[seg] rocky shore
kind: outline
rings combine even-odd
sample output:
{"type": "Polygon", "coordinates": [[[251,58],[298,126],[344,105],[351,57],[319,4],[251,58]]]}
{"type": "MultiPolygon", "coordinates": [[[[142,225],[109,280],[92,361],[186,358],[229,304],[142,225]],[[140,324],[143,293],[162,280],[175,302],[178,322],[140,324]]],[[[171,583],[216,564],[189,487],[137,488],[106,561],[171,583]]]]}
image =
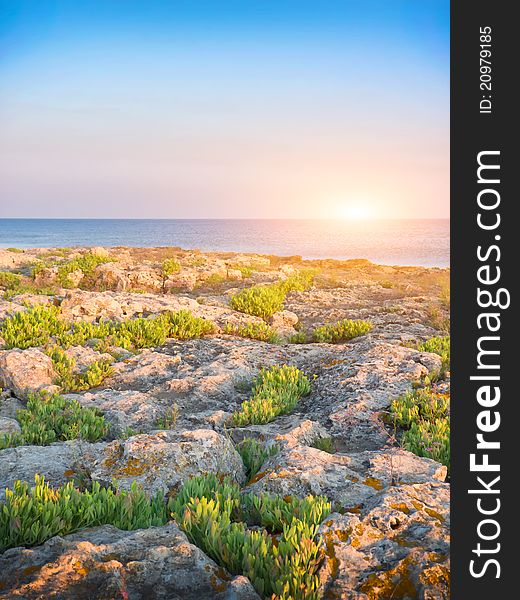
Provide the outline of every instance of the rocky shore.
{"type": "MultiPolygon", "coordinates": [[[[422,387],[445,399],[449,393],[449,370],[439,353],[424,351],[423,342],[449,335],[448,269],[380,266],[366,261],[305,261],[299,258],[189,251],[173,248],[58,249],[0,250],[0,431],[4,441],[0,455],[0,502],[19,479],[34,486],[35,475],[43,476],[53,490],[72,482],[79,490],[90,490],[94,483],[130,492],[137,484],[148,494],[173,498],[190,478],[212,474],[240,485],[241,493],[303,499],[309,495],[326,497],[331,511],[321,522],[315,538],[319,551],[314,562],[318,589],[298,596],[368,600],[413,599],[438,600],[449,597],[449,466],[432,459],[433,451],[410,452],[402,439],[405,429],[392,413],[392,401],[422,387]],[[103,420],[101,434],[89,438],[69,429],[44,444],[29,443],[21,414],[35,397],[45,400],[53,394],[103,420]],[[311,385],[291,410],[283,410],[263,422],[235,425],[232,418],[255,396],[260,372],[282,365],[294,366],[311,385]],[[266,301],[273,310],[248,309],[248,289],[267,288],[266,301]],[[253,470],[244,457],[244,439],[264,448],[253,470]],[[155,344],[142,320],[157,322],[155,344]],[[28,320],[12,320],[17,313],[26,313],[36,320],[33,332],[28,320]],[[346,329],[367,322],[366,332],[346,335],[346,329]],[[161,315],[170,315],[165,335],[159,329],[161,315]],[[341,322],[341,328],[320,329],[341,322]]],[[[0,555],[0,599],[250,599],[268,597],[242,572],[230,572],[195,543],[197,538],[171,515],[164,524],[126,531],[108,523],[50,537],[41,543],[10,546],[0,555]]],[[[10,527],[23,528],[22,514],[10,522],[10,527]]]]}

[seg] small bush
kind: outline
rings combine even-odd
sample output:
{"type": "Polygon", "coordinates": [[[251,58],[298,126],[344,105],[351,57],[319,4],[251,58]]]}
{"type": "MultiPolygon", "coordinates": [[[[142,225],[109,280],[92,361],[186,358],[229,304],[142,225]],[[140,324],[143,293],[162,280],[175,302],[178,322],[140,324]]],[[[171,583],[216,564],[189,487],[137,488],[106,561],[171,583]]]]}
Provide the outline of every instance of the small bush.
{"type": "Polygon", "coordinates": [[[99,347],[105,349],[110,345],[121,347],[127,350],[135,350],[162,345],[168,338],[183,339],[190,339],[202,336],[213,332],[216,328],[212,322],[194,316],[187,310],[164,313],[156,317],[148,318],[138,318],[120,322],[85,323],[87,322],[68,323],[60,318],[60,308],[49,305],[43,305],[19,312],[6,319],[0,329],[0,334],[4,339],[6,348],[26,348],[46,345],[53,341],[64,348],[76,345],[83,345],[90,340],[100,340],[99,347]]]}
{"type": "Polygon", "coordinates": [[[104,340],[111,334],[111,323],[109,322],[92,323],[83,321],[81,321],[71,324],[69,322],[67,331],[56,336],[55,340],[57,344],[66,349],[73,346],[82,346],[90,340],[104,340]]]}
{"type": "Polygon", "coordinates": [[[202,283],[198,284],[197,287],[215,288],[219,288],[222,284],[226,282],[226,277],[219,273],[213,273],[205,278],[202,283]]]}
{"type": "Polygon", "coordinates": [[[437,354],[441,357],[442,361],[441,371],[441,375],[443,375],[450,370],[450,336],[445,336],[443,337],[435,336],[418,345],[418,350],[422,352],[429,352],[437,354]]]}
{"type": "Polygon", "coordinates": [[[314,278],[314,273],[310,271],[302,271],[294,275],[274,284],[260,286],[260,285],[245,289],[232,296],[230,303],[231,307],[237,311],[267,319],[277,312],[283,310],[286,295],[291,291],[303,291],[312,285],[314,278]]]}
{"type": "Polygon", "coordinates": [[[100,264],[111,262],[115,262],[113,258],[100,256],[89,252],[77,258],[59,264],[58,269],[58,281],[61,286],[65,288],[69,288],[73,285],[69,278],[70,274],[78,270],[82,272],[85,277],[93,273],[94,269],[100,264]]]}
{"type": "Polygon", "coordinates": [[[55,490],[51,489],[43,477],[35,475],[35,485],[32,489],[28,483],[16,481],[12,489],[7,489],[5,500],[0,506],[0,551],[19,546],[36,546],[57,535],[62,536],[84,528],[107,524],[111,524],[120,529],[131,530],[163,525],[168,521],[167,509],[161,493],[151,498],[134,484],[129,491],[102,488],[98,482],[93,482],[91,490],[80,491],[70,482],[55,490]]]}
{"type": "Polygon", "coordinates": [[[28,397],[26,409],[17,411],[17,418],[21,427],[21,433],[0,436],[0,448],[24,445],[48,445],[57,441],[71,440],[80,438],[90,442],[98,441],[108,432],[104,417],[95,409],[82,407],[76,400],[66,399],[59,395],[33,394],[28,397]]]}
{"type": "Polygon", "coordinates": [[[286,414],[292,411],[300,398],[310,392],[310,383],[307,377],[299,370],[292,366],[284,365],[262,370],[256,379],[253,387],[251,399],[242,403],[241,410],[234,413],[231,420],[232,425],[241,427],[251,424],[265,424],[282,414],[286,414]]]}
{"type": "Polygon", "coordinates": [[[439,298],[441,304],[445,309],[449,310],[450,308],[451,302],[450,298],[451,296],[450,287],[448,286],[443,286],[440,293],[439,298]]]}
{"type": "Polygon", "coordinates": [[[294,344],[304,344],[308,342],[307,334],[304,332],[296,332],[298,333],[292,335],[289,339],[289,343],[294,344]]]}
{"type": "Polygon", "coordinates": [[[268,285],[264,286],[256,286],[242,290],[233,296],[231,298],[230,304],[233,309],[241,312],[266,319],[270,317],[277,312],[282,310],[285,295],[277,285],[268,285]]]}
{"type": "Polygon", "coordinates": [[[172,406],[168,408],[165,414],[162,418],[158,419],[156,425],[158,429],[168,430],[173,428],[177,422],[179,415],[179,408],[177,404],[173,404],[172,406]]]}
{"type": "Polygon", "coordinates": [[[239,487],[228,479],[221,480],[212,475],[192,479],[184,484],[177,496],[170,504],[174,518],[191,540],[220,565],[235,575],[242,574],[249,578],[259,595],[280,600],[317,600],[319,583],[317,572],[323,553],[318,541],[317,530],[319,523],[330,513],[330,505],[325,498],[311,497],[301,500],[290,497],[283,498],[264,495],[258,498],[250,494],[240,495],[239,487]],[[241,515],[267,528],[276,535],[276,542],[266,529],[248,529],[247,523],[239,520],[241,515]]]}
{"type": "Polygon", "coordinates": [[[273,343],[277,343],[280,339],[278,333],[274,329],[264,322],[258,323],[249,323],[246,325],[237,325],[229,323],[226,323],[223,329],[223,333],[240,337],[273,343]]]}
{"type": "Polygon", "coordinates": [[[15,289],[21,285],[22,277],[18,274],[7,271],[0,271],[0,288],[7,290],[5,291],[15,289]]]}
{"type": "Polygon", "coordinates": [[[325,497],[319,496],[308,496],[302,499],[291,496],[272,496],[266,493],[259,495],[250,493],[242,495],[243,514],[248,523],[265,527],[273,533],[283,530],[284,525],[290,524],[292,520],[296,518],[307,524],[319,524],[330,513],[330,505],[325,497]]]}
{"type": "Polygon", "coordinates": [[[73,372],[76,364],[74,359],[68,356],[64,350],[57,345],[46,350],[46,352],[53,362],[53,366],[58,376],[55,383],[61,387],[64,393],[85,391],[92,388],[100,385],[104,379],[112,373],[111,361],[103,359],[92,362],[83,373],[73,372]]]}
{"type": "Polygon", "coordinates": [[[334,439],[329,436],[327,437],[322,437],[318,438],[312,443],[312,447],[313,447],[330,454],[334,454],[335,450],[334,439]]]}
{"type": "Polygon", "coordinates": [[[248,481],[252,479],[258,472],[265,461],[279,452],[279,448],[276,446],[272,446],[268,447],[265,443],[259,441],[253,438],[246,438],[235,447],[241,456],[245,467],[248,481]]]}
{"type": "Polygon", "coordinates": [[[213,323],[205,319],[193,316],[188,310],[181,310],[176,312],[171,312],[165,313],[164,319],[165,319],[168,331],[168,337],[178,339],[193,339],[215,332],[215,327],[213,323]]]}
{"type": "Polygon", "coordinates": [[[180,271],[181,269],[181,264],[174,259],[170,258],[166,259],[162,262],[161,269],[162,287],[162,291],[164,294],[167,279],[172,275],[180,271]]]}
{"type": "Polygon", "coordinates": [[[24,253],[24,250],[19,248],[12,247],[5,249],[9,252],[14,253],[24,253]]]}
{"type": "Polygon", "coordinates": [[[282,280],[276,284],[282,290],[285,295],[292,291],[304,291],[312,287],[316,274],[315,270],[311,269],[304,269],[288,277],[284,280],[282,280]]]}
{"type": "Polygon", "coordinates": [[[41,305],[29,308],[25,311],[18,312],[11,316],[6,318],[0,329],[1,335],[4,340],[6,348],[16,348],[26,349],[30,347],[41,346],[47,344],[53,336],[57,336],[64,333],[69,329],[69,325],[64,321],[59,318],[60,308],[50,305],[41,305]]]}
{"type": "Polygon", "coordinates": [[[323,343],[338,343],[348,341],[354,338],[367,333],[371,330],[373,326],[369,321],[345,319],[333,324],[329,324],[316,328],[313,333],[313,337],[316,342],[323,343]]]}
{"type": "Polygon", "coordinates": [[[170,258],[166,259],[162,262],[161,268],[161,272],[164,277],[168,277],[180,271],[181,269],[181,264],[175,259],[170,258]]]}
{"type": "Polygon", "coordinates": [[[390,413],[395,425],[405,429],[401,441],[404,448],[420,456],[431,458],[449,467],[450,463],[450,430],[449,407],[450,402],[449,395],[436,392],[429,387],[425,387],[407,393],[392,401],[390,413]]]}
{"type": "Polygon", "coordinates": [[[449,312],[440,308],[437,304],[430,304],[426,310],[427,324],[443,333],[448,335],[450,332],[450,317],[449,312]]]}

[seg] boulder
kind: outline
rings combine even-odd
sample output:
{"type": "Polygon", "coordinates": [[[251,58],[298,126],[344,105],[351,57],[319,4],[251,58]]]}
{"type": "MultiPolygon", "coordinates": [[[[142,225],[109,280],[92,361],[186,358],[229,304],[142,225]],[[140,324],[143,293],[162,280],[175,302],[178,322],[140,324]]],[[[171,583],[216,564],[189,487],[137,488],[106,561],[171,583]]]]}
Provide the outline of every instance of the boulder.
{"type": "Polygon", "coordinates": [[[226,276],[228,280],[233,281],[239,281],[243,279],[243,275],[241,270],[237,269],[229,268],[227,270],[226,276]]]}
{"type": "Polygon", "coordinates": [[[125,291],[130,287],[130,281],[126,270],[121,266],[115,263],[102,263],[95,268],[96,286],[100,289],[106,289],[118,291],[118,292],[125,291]]]}
{"type": "Polygon", "coordinates": [[[154,291],[160,291],[162,288],[162,279],[159,271],[149,268],[142,267],[128,272],[128,277],[130,282],[130,286],[137,289],[142,290],[142,289],[154,291]]]}
{"type": "Polygon", "coordinates": [[[85,275],[82,269],[75,269],[75,270],[67,274],[67,282],[68,286],[65,287],[68,287],[77,288],[83,279],[85,275]]]}
{"type": "Polygon", "coordinates": [[[350,600],[387,600],[391,598],[430,600],[444,600],[449,598],[449,485],[440,483],[423,483],[392,487],[373,497],[365,509],[353,508],[351,513],[330,515],[321,526],[319,532],[322,536],[326,558],[320,570],[321,588],[326,597],[350,600]]]}
{"type": "Polygon", "coordinates": [[[39,287],[43,287],[55,285],[58,280],[58,266],[52,266],[43,268],[36,273],[34,280],[34,284],[39,287]]]}
{"type": "Polygon", "coordinates": [[[198,548],[189,542],[186,536],[173,522],[165,526],[133,531],[122,531],[109,525],[88,529],[63,537],[56,536],[40,546],[28,549],[16,548],[6,551],[0,558],[0,569],[2,576],[1,599],[39,600],[43,598],[58,598],[62,600],[105,600],[109,598],[128,598],[134,600],[261,600],[246,577],[233,577],[219,567],[198,548]]]}
{"type": "Polygon", "coordinates": [[[51,358],[36,348],[32,348],[25,350],[16,349],[4,351],[0,351],[0,386],[9,388],[17,396],[21,398],[26,398],[28,393],[46,390],[51,392],[57,390],[57,387],[52,384],[56,376],[54,370],[51,358]]]}
{"type": "Polygon", "coordinates": [[[111,362],[114,361],[113,355],[106,353],[101,353],[88,346],[72,346],[65,351],[68,357],[74,360],[75,364],[75,370],[83,372],[95,361],[104,360],[111,362]]]}
{"type": "MultiPolygon", "coordinates": [[[[304,497],[310,494],[323,495],[337,505],[347,509],[364,505],[369,499],[381,491],[394,485],[412,482],[445,481],[447,468],[430,459],[422,458],[404,450],[395,449],[347,454],[330,454],[316,448],[295,444],[283,446],[279,452],[264,463],[260,471],[255,477],[248,490],[258,493],[266,492],[283,496],[290,495],[304,497]]],[[[279,438],[279,443],[283,443],[283,439],[279,438]]]]}
{"type": "Polygon", "coordinates": [[[22,446],[0,450],[0,501],[4,496],[6,487],[12,487],[16,480],[32,483],[36,474],[43,475],[52,487],[58,487],[76,477],[88,477],[91,469],[106,444],[102,443],[92,444],[76,440],[65,442],[61,442],[46,446],[22,446]]]}
{"type": "Polygon", "coordinates": [[[126,440],[117,440],[107,445],[92,472],[92,479],[108,485],[116,478],[121,489],[129,489],[135,481],[152,494],[160,490],[169,491],[176,490],[187,478],[212,472],[229,476],[240,483],[245,479],[244,467],[240,456],[228,438],[209,429],[201,429],[190,431],[161,431],[151,434],[134,435],[126,440]]]}
{"type": "Polygon", "coordinates": [[[21,428],[17,420],[12,418],[6,417],[0,417],[0,437],[3,434],[15,434],[21,432],[21,428]]]}
{"type": "Polygon", "coordinates": [[[165,291],[174,291],[179,290],[191,292],[195,289],[198,280],[196,272],[183,270],[168,277],[165,283],[165,291]]]}
{"type": "Polygon", "coordinates": [[[61,310],[63,318],[67,320],[83,320],[93,322],[102,319],[122,319],[124,315],[121,304],[109,293],[95,293],[89,292],[73,291],[66,294],[61,304],[61,310]]]}
{"type": "Polygon", "coordinates": [[[66,397],[77,400],[83,407],[95,408],[102,412],[106,420],[110,425],[110,431],[111,437],[118,437],[130,429],[136,433],[147,432],[159,429],[158,421],[166,416],[168,409],[174,405],[166,399],[159,399],[152,393],[130,390],[122,390],[102,389],[94,392],[89,391],[82,394],[68,394],[66,397]]]}

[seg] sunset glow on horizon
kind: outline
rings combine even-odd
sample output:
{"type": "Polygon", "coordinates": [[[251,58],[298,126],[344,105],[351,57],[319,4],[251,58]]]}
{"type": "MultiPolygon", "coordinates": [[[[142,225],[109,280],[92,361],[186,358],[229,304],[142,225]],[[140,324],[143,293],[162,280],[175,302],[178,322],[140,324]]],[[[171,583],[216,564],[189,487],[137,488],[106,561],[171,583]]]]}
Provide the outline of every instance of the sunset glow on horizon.
{"type": "Polygon", "coordinates": [[[372,0],[365,2],[286,0],[242,3],[231,0],[121,2],[94,0],[86,4],[67,0],[0,0],[0,79],[2,90],[0,97],[0,217],[135,218],[311,218],[357,220],[399,218],[447,218],[449,214],[449,1],[427,0],[420,2],[372,0]]]}

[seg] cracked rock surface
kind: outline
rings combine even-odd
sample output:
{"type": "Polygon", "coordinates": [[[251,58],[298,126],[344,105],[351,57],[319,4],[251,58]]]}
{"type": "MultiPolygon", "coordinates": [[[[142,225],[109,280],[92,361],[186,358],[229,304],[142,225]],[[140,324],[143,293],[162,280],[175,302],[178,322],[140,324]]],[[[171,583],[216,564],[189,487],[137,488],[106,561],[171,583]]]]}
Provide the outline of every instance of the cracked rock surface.
{"type": "MultiPolygon", "coordinates": [[[[0,450],[0,494],[18,478],[32,483],[35,474],[43,474],[54,488],[80,475],[107,486],[114,480],[125,490],[135,481],[151,493],[161,490],[172,495],[188,477],[211,472],[230,476],[249,492],[300,496],[327,495],[334,510],[320,527],[324,556],[319,572],[323,597],[350,600],[437,600],[449,598],[449,486],[446,466],[403,450],[384,418],[392,399],[411,389],[414,382],[441,368],[440,356],[415,350],[416,343],[442,333],[442,321],[448,314],[438,297],[449,276],[448,270],[380,266],[364,261],[303,261],[229,253],[225,255],[177,251],[182,270],[171,276],[164,287],[159,272],[162,249],[96,249],[115,260],[98,266],[89,280],[92,287],[83,290],[81,272],[72,289],[57,289],[54,297],[25,293],[0,300],[0,321],[31,303],[52,302],[61,306],[63,317],[71,321],[121,320],[185,309],[215,324],[215,332],[207,337],[184,341],[168,340],[164,345],[134,353],[119,351],[111,374],[98,387],[65,396],[104,413],[108,434],[99,442],[60,441],[48,446],[22,446],[0,450]],[[300,400],[293,412],[264,425],[230,428],[229,418],[251,394],[252,381],[261,368],[283,364],[295,365],[311,379],[311,393],[300,400]],[[223,326],[263,323],[262,319],[232,310],[229,295],[245,287],[276,281],[307,265],[321,272],[311,290],[288,293],[283,310],[269,321],[283,341],[276,344],[224,335],[223,326]],[[365,319],[374,323],[371,332],[343,344],[286,343],[292,334],[344,319],[365,319]],[[236,445],[245,438],[255,438],[278,448],[249,482],[236,445]],[[317,449],[316,442],[329,437],[335,453],[317,449]]],[[[0,555],[0,599],[182,599],[251,600],[259,598],[247,578],[228,574],[191,543],[173,522],[165,526],[129,532],[105,525],[54,538],[35,548],[14,548],[0,555]]],[[[19,432],[16,416],[31,391],[56,389],[52,362],[41,348],[0,350],[0,432],[19,432]]],[[[0,249],[1,268],[21,270],[48,255],[42,249],[11,255],[0,249]]],[[[67,350],[81,369],[106,356],[92,347],[78,347],[67,350]]],[[[39,275],[45,285],[55,285],[58,267],[51,265],[39,275]]]]}

